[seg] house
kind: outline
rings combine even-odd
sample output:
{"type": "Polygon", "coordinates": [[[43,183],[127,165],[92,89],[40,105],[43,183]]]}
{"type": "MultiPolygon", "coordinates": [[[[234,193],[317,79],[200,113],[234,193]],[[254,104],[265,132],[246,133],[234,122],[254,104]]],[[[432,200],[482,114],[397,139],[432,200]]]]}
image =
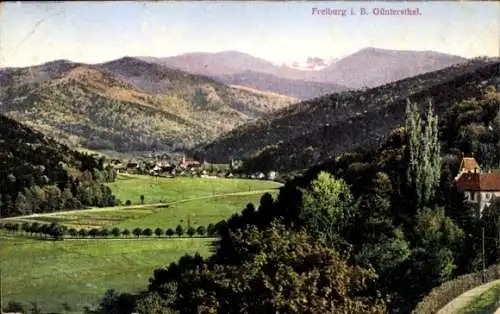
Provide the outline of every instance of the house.
{"type": "Polygon", "coordinates": [[[184,156],[183,157],[181,163],[179,164],[179,168],[184,169],[193,168],[197,168],[201,167],[201,166],[200,162],[192,160],[186,160],[184,156]]]}
{"type": "Polygon", "coordinates": [[[500,196],[500,172],[482,172],[478,164],[474,158],[463,158],[460,167],[459,173],[455,178],[456,185],[459,191],[464,192],[465,197],[465,201],[471,204],[475,204],[480,216],[485,207],[489,206],[492,200],[500,196]]]}

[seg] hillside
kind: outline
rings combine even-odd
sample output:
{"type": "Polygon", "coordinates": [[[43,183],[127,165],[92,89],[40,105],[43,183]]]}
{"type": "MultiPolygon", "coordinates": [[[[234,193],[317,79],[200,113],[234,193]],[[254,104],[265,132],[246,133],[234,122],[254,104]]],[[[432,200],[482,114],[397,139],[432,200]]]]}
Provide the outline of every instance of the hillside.
{"type": "Polygon", "coordinates": [[[457,64],[465,62],[466,58],[430,51],[415,51],[393,50],[373,48],[366,48],[339,60],[332,65],[318,72],[317,79],[322,79],[327,82],[348,86],[352,88],[373,87],[378,86],[421,74],[434,71],[457,64]]]}
{"type": "Polygon", "coordinates": [[[63,60],[29,68],[0,70],[0,90],[1,112],[61,140],[72,145],[79,145],[94,149],[106,149],[120,151],[129,151],[155,148],[164,149],[187,146],[210,139],[239,125],[295,102],[293,98],[280,95],[270,95],[226,86],[208,78],[194,75],[127,57],[117,60],[97,65],[78,64],[63,60]]]}
{"type": "Polygon", "coordinates": [[[337,85],[330,93],[340,90],[344,86],[352,89],[366,87],[370,88],[428,72],[435,71],[468,60],[461,57],[430,51],[410,51],[382,49],[369,47],[342,58],[331,65],[321,70],[315,71],[300,70],[286,66],[279,66],[251,55],[235,51],[226,51],[215,53],[189,53],[165,58],[141,57],[141,59],[179,69],[188,72],[218,78],[229,84],[247,85],[256,88],[283,93],[287,95],[304,99],[320,95],[323,90],[333,88],[324,84],[332,84],[337,85]],[[309,88],[299,87],[300,91],[295,91],[297,84],[296,80],[303,81],[309,88]],[[275,77],[283,80],[277,82],[275,77]],[[323,83],[316,86],[317,82],[323,83]],[[307,93],[307,89],[313,90],[307,93]]]}
{"type": "Polygon", "coordinates": [[[341,86],[335,84],[291,79],[281,78],[270,74],[260,73],[253,71],[246,71],[229,75],[216,77],[216,79],[226,84],[232,84],[246,86],[262,90],[265,90],[297,98],[303,100],[311,99],[323,95],[344,91],[348,89],[347,87],[341,86]]]}
{"type": "Polygon", "coordinates": [[[212,143],[198,147],[197,152],[210,160],[221,162],[231,159],[247,159],[260,156],[250,163],[257,168],[286,170],[303,169],[330,159],[339,153],[360,148],[371,149],[391,131],[403,124],[406,98],[424,104],[427,97],[431,97],[439,115],[453,102],[473,97],[481,93],[481,87],[499,84],[499,60],[474,60],[464,64],[454,66],[364,91],[346,92],[330,95],[299,103],[269,115],[264,119],[238,127],[212,143]]]}
{"type": "Polygon", "coordinates": [[[102,160],[97,160],[89,155],[70,150],[67,146],[61,145],[41,134],[7,117],[0,115],[0,177],[0,185],[2,189],[0,195],[0,209],[1,217],[10,216],[25,215],[37,212],[56,211],[63,209],[75,209],[87,206],[109,206],[114,205],[116,201],[109,188],[104,187],[100,182],[112,182],[117,174],[110,168],[105,168],[102,160]]]}

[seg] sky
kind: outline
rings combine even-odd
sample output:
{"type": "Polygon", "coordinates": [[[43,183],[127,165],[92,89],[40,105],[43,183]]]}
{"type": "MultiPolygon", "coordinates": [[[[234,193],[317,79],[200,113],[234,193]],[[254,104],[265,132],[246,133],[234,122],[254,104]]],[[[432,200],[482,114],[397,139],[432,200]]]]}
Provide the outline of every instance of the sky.
{"type": "Polygon", "coordinates": [[[214,1],[206,2],[127,2],[4,2],[0,4],[0,67],[17,67],[38,64],[58,59],[66,59],[78,62],[95,63],[116,59],[125,56],[145,56],[164,57],[190,52],[215,52],[233,50],[244,52],[278,64],[304,60],[308,57],[341,58],[366,47],[405,50],[430,50],[467,57],[499,55],[500,3],[492,2],[332,2],[249,2],[241,1],[219,2],[214,1]],[[417,16],[390,16],[374,15],[374,8],[418,8],[421,14],[417,16]],[[346,9],[347,16],[313,14],[314,8],[318,9],[346,9]],[[369,15],[360,15],[360,8],[365,8],[369,15]],[[351,8],[357,15],[350,15],[351,8]]]}

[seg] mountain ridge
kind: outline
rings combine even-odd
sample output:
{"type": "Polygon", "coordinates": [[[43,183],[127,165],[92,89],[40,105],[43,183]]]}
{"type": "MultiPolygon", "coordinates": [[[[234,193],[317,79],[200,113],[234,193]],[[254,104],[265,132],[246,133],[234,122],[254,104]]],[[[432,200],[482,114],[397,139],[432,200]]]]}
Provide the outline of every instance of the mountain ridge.
{"type": "Polygon", "coordinates": [[[255,167],[269,165],[266,169],[287,169],[294,168],[292,159],[303,160],[303,169],[334,157],[337,153],[357,147],[369,147],[383,137],[400,123],[404,112],[406,98],[415,98],[421,101],[428,96],[436,99],[438,108],[445,106],[448,101],[457,100],[474,94],[478,85],[491,83],[495,86],[500,83],[498,58],[487,60],[474,60],[467,63],[454,66],[363,91],[353,91],[324,96],[313,100],[304,101],[274,112],[263,119],[240,126],[207,144],[198,146],[195,152],[207,159],[222,162],[224,158],[249,160],[253,158],[255,167]]]}
{"type": "Polygon", "coordinates": [[[294,102],[294,98],[275,95],[267,95],[224,85],[211,78],[199,76],[145,62],[132,57],[125,57],[113,61],[97,64],[73,63],[61,60],[26,68],[12,68],[0,70],[0,111],[32,127],[75,144],[99,148],[123,151],[148,149],[152,147],[166,147],[189,145],[211,138],[236,126],[294,102]]]}

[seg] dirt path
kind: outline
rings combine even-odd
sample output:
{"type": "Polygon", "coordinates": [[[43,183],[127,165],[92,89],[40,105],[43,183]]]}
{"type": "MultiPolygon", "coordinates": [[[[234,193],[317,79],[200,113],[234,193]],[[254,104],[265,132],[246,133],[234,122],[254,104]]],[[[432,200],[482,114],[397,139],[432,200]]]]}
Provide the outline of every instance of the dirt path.
{"type": "Polygon", "coordinates": [[[258,190],[241,192],[237,192],[221,194],[212,195],[199,197],[186,199],[165,203],[156,203],[140,205],[121,206],[105,207],[100,208],[98,207],[94,207],[87,209],[78,210],[62,211],[47,213],[34,214],[23,216],[11,217],[0,219],[0,221],[17,220],[23,221],[27,219],[32,222],[31,218],[44,217],[53,217],[62,216],[66,214],[78,213],[93,212],[100,212],[117,210],[124,209],[135,209],[151,207],[160,206],[171,205],[193,201],[197,200],[206,199],[229,196],[240,196],[257,194],[276,191],[276,189],[266,189],[264,190],[258,190]]]}
{"type": "MultiPolygon", "coordinates": [[[[447,305],[437,312],[437,314],[450,314],[457,313],[461,309],[468,305],[475,297],[480,295],[489,289],[496,284],[500,284],[500,280],[496,280],[480,286],[479,286],[464,293],[448,303],[447,305]]],[[[498,310],[495,314],[500,313],[498,310]]]]}

